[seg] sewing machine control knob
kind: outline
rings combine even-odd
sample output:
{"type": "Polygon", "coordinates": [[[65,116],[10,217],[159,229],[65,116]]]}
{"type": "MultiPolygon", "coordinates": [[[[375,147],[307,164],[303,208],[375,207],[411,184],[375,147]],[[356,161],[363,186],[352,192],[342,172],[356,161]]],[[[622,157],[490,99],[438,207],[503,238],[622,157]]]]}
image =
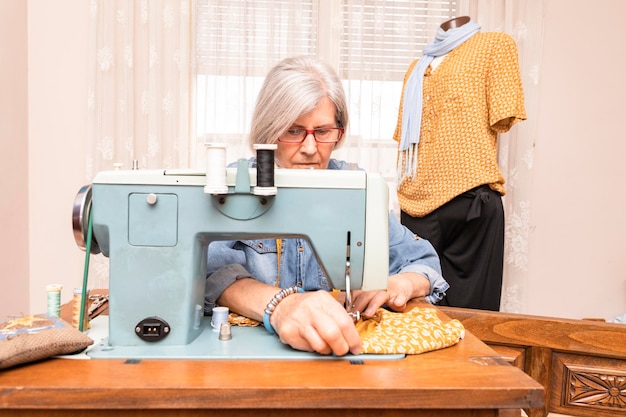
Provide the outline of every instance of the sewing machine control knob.
{"type": "Polygon", "coordinates": [[[157,202],[158,198],[156,194],[154,193],[150,193],[148,194],[147,195],[146,200],[149,205],[155,205],[157,202]]]}

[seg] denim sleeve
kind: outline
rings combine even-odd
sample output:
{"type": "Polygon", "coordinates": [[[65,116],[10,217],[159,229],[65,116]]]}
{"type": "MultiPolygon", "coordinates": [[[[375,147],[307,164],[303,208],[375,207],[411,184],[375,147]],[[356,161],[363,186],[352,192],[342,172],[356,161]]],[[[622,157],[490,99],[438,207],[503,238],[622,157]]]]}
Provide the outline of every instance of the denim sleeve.
{"type": "Polygon", "coordinates": [[[424,298],[429,302],[434,304],[440,301],[449,287],[449,285],[441,274],[441,267],[439,258],[434,248],[429,241],[416,236],[407,228],[399,222],[393,212],[390,212],[389,219],[389,263],[390,275],[406,272],[414,272],[425,276],[430,281],[430,293],[424,298]]]}
{"type": "Polygon", "coordinates": [[[252,276],[244,267],[245,261],[245,256],[242,251],[234,249],[234,241],[215,241],[210,244],[207,253],[207,276],[205,288],[205,293],[204,310],[205,314],[211,314],[212,308],[216,306],[217,299],[219,298],[224,290],[238,279],[252,276]]]}
{"type": "Polygon", "coordinates": [[[206,281],[205,290],[204,312],[206,316],[212,313],[212,309],[216,306],[217,300],[225,289],[234,283],[237,279],[249,277],[251,276],[242,265],[236,264],[229,264],[216,271],[209,276],[206,281]]]}

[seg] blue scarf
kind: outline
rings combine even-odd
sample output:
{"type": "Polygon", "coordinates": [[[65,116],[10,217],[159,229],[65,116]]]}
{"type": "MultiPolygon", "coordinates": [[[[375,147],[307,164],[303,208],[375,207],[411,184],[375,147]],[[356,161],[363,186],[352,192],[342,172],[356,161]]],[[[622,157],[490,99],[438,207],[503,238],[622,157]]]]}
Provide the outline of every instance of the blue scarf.
{"type": "Polygon", "coordinates": [[[423,78],[426,70],[435,57],[442,56],[450,52],[470,38],[480,30],[480,26],[471,19],[469,22],[459,27],[450,29],[446,31],[440,27],[437,31],[435,40],[424,48],[422,57],[415,66],[406,83],[403,101],[402,124],[401,139],[399,148],[401,153],[404,153],[404,168],[402,171],[402,154],[398,159],[398,187],[404,178],[415,176],[417,169],[418,146],[420,137],[422,110],[423,78]]]}

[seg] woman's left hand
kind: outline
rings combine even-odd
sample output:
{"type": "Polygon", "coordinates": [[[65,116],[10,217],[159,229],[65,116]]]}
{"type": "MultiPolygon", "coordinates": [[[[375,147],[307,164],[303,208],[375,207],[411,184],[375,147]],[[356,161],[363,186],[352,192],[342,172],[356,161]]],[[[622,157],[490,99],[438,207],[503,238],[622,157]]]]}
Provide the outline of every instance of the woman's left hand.
{"type": "Polygon", "coordinates": [[[365,291],[355,290],[352,294],[353,298],[352,305],[348,307],[348,311],[358,311],[366,318],[373,317],[378,309],[384,305],[395,311],[403,311],[408,303],[411,299],[423,296],[428,295],[430,291],[430,284],[427,278],[420,274],[407,272],[393,275],[388,278],[388,282],[387,289],[383,291],[365,291]]]}

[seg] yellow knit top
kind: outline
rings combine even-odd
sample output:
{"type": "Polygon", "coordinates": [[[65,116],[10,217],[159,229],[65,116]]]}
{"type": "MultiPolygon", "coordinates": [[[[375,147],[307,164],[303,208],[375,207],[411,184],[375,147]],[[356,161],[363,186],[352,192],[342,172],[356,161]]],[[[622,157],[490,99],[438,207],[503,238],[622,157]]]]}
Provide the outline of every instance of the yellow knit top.
{"type": "MultiPolygon", "coordinates": [[[[421,133],[418,149],[417,175],[405,178],[399,183],[398,198],[401,209],[413,217],[423,217],[460,194],[484,183],[504,195],[504,180],[497,162],[497,138],[499,133],[508,131],[514,124],[526,118],[516,43],[508,34],[496,32],[479,32],[448,54],[434,71],[430,65],[425,72],[423,83],[423,101],[421,133]]],[[[402,98],[393,140],[400,142],[402,123],[402,98]]],[[[410,65],[404,79],[403,94],[409,76],[417,60],[410,65]]],[[[399,158],[404,164],[404,155],[400,154],[399,158]]]]}

